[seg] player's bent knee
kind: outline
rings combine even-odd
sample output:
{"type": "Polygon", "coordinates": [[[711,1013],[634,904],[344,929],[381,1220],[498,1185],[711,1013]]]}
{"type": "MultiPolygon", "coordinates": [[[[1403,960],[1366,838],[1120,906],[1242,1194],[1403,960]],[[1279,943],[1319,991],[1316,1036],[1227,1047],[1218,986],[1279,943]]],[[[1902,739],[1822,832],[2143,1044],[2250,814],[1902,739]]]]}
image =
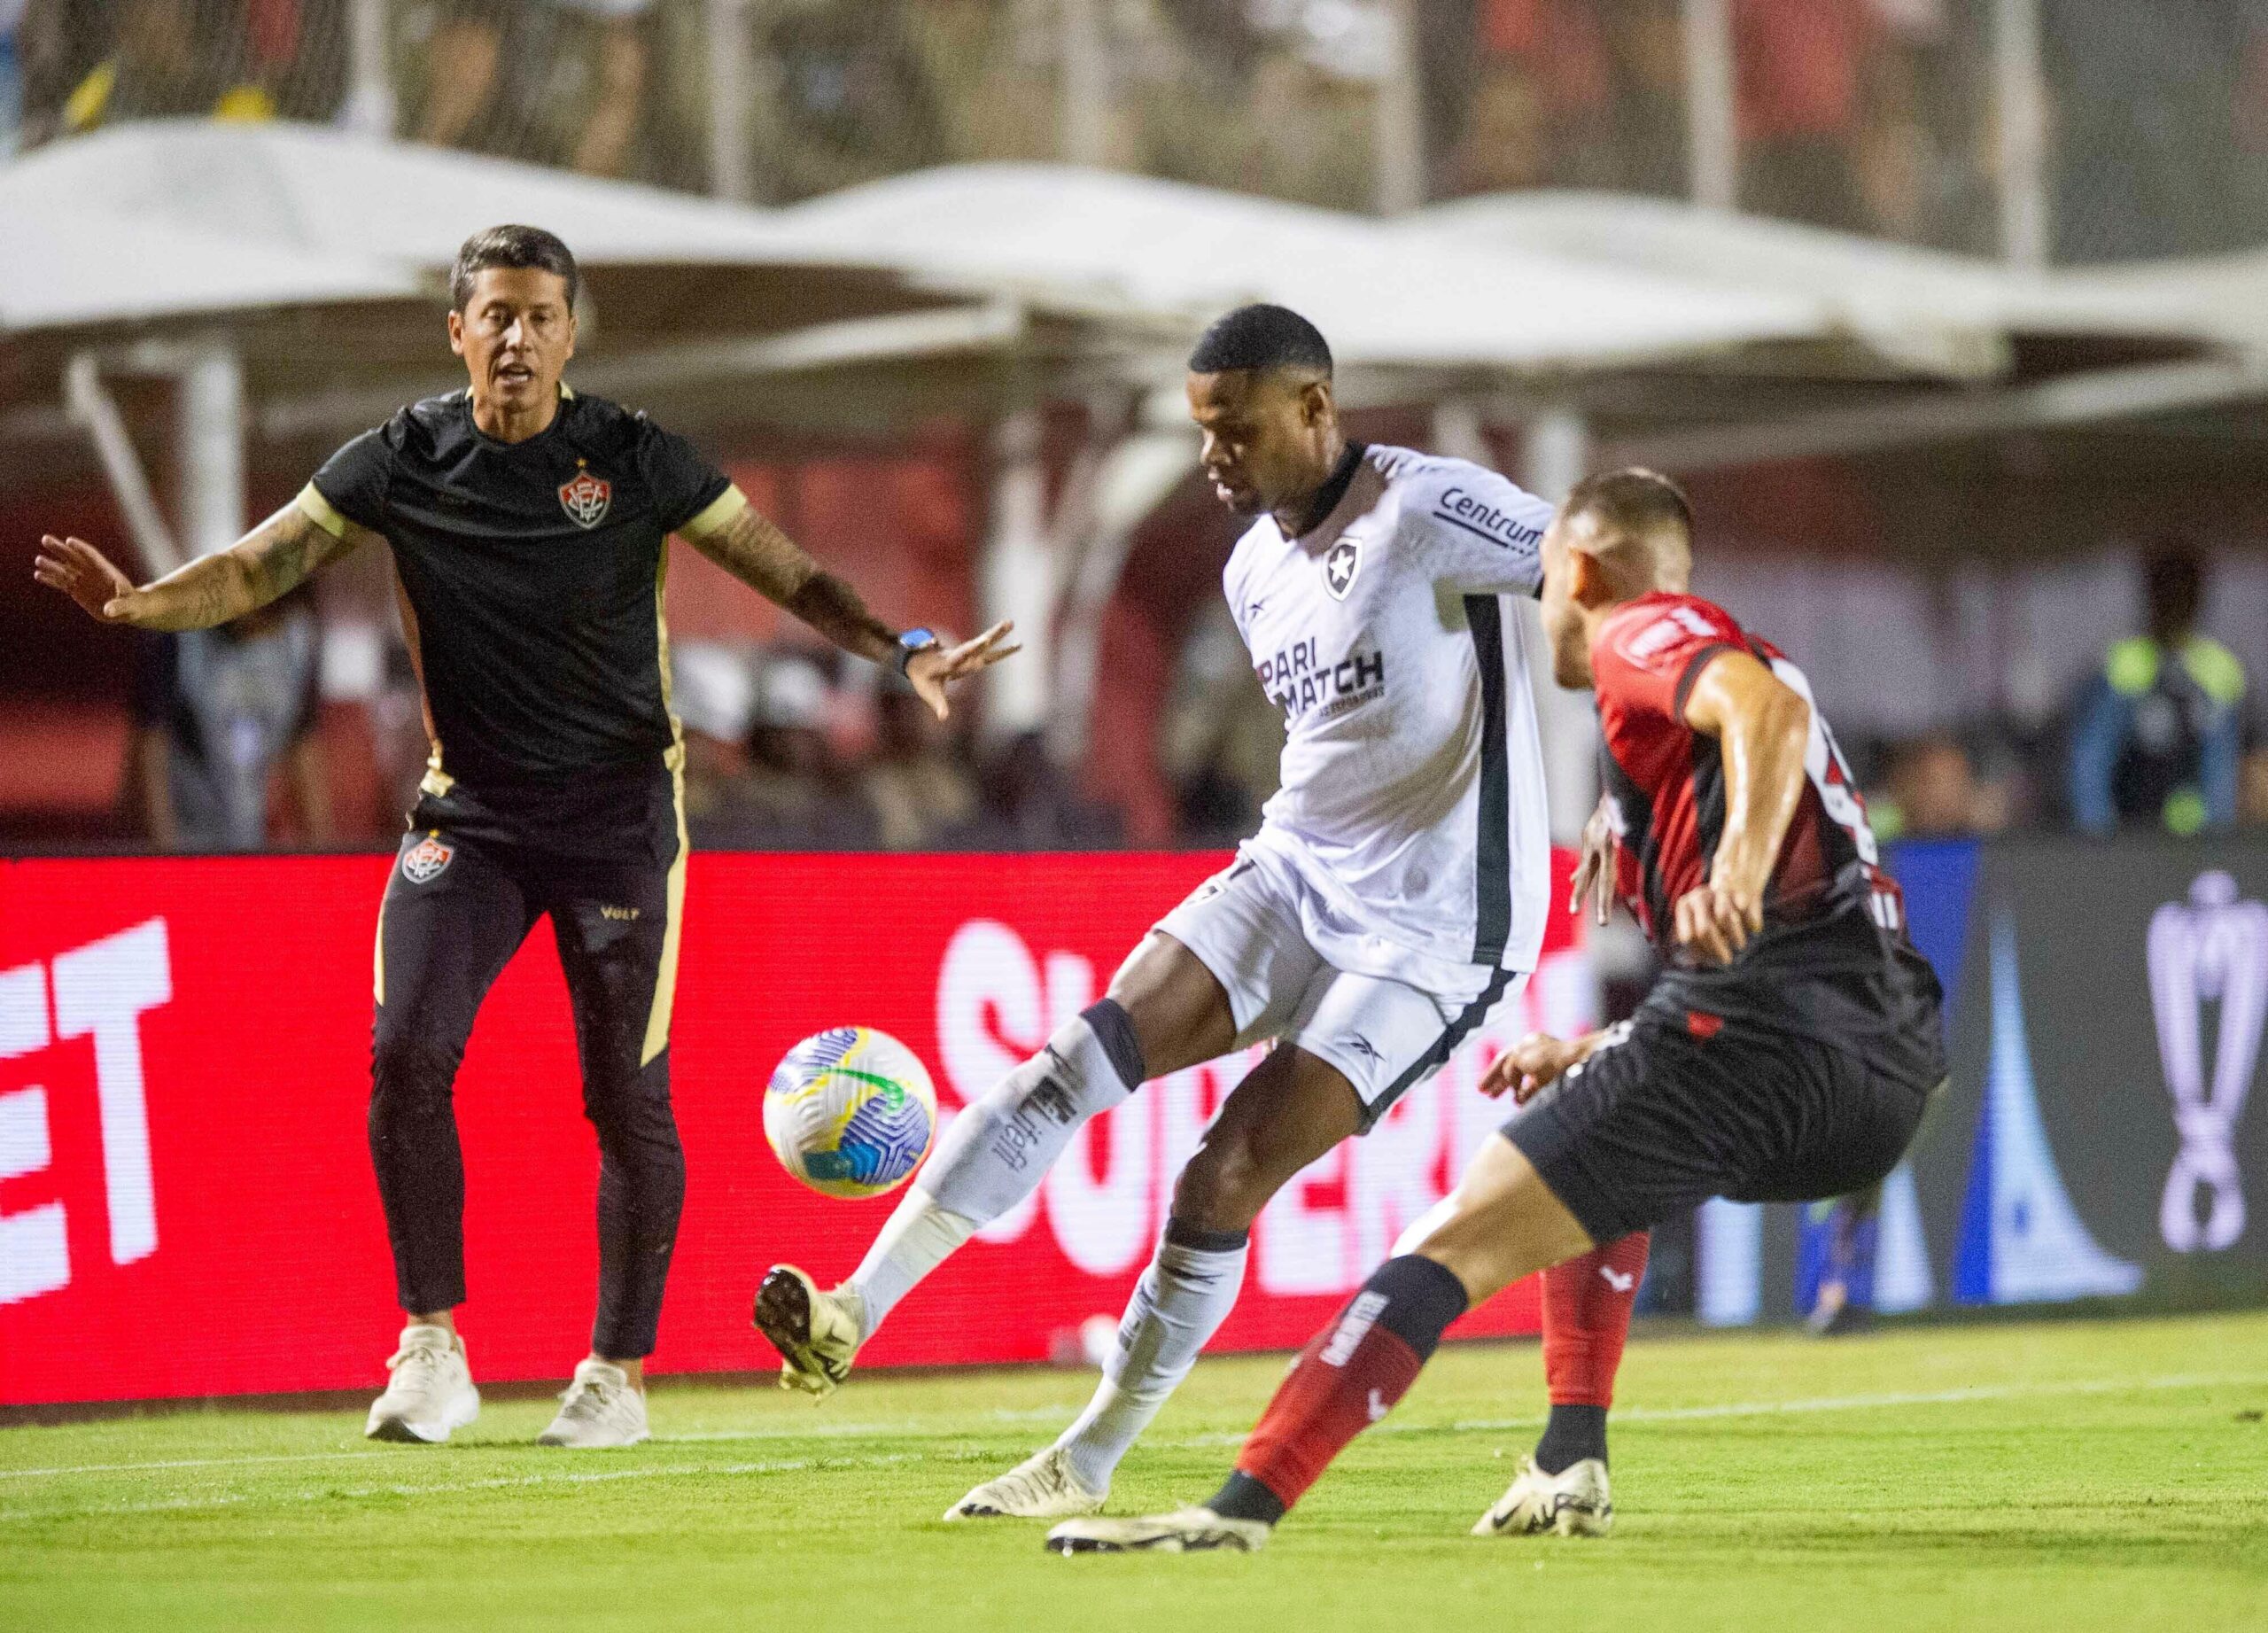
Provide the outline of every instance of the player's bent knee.
{"type": "Polygon", "coordinates": [[[1202,1230],[1231,1232],[1247,1229],[1282,1184],[1305,1163],[1295,1163],[1269,1147],[1253,1130],[1223,1131],[1216,1129],[1189,1161],[1176,1184],[1173,1217],[1185,1224],[1202,1230]]]}
{"type": "Polygon", "coordinates": [[[1596,1244],[1520,1150],[1499,1135],[1484,1143],[1453,1192],[1423,1223],[1423,1234],[1413,1229],[1396,1249],[1413,1251],[1449,1269],[1463,1284],[1475,1304],[1512,1282],[1586,1251],[1596,1244]]]}
{"type": "Polygon", "coordinates": [[[1228,994],[1216,976],[1189,949],[1169,936],[1155,930],[1145,937],[1112,979],[1107,995],[1125,1012],[1134,1029],[1149,1075],[1161,1076],[1218,1056],[1233,1046],[1237,1028],[1228,994]]]}

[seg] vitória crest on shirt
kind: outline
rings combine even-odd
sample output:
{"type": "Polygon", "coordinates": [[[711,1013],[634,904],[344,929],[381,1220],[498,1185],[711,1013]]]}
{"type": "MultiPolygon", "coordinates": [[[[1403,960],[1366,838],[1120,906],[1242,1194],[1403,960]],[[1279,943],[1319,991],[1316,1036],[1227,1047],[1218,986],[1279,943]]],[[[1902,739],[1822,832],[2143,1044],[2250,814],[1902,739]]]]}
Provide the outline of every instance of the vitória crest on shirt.
{"type": "Polygon", "coordinates": [[[610,505],[611,484],[586,470],[579,470],[575,476],[558,488],[557,493],[563,508],[569,517],[586,529],[595,526],[605,516],[610,505]]]}

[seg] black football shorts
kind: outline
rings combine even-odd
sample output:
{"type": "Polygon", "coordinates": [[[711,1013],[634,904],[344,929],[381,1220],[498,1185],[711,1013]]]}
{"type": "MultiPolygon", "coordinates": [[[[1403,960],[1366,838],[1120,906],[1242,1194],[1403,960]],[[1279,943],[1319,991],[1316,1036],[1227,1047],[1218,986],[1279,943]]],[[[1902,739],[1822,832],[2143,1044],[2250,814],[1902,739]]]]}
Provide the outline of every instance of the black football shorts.
{"type": "Polygon", "coordinates": [[[1808,1201],[1845,1195],[1879,1182],[1897,1165],[1917,1131],[1933,1088],[1877,1071],[1862,1054],[1789,1031],[1724,1024],[1702,1034],[1659,1013],[1642,1011],[1577,1068],[1545,1089],[1502,1130],[1596,1242],[1607,1242],[1720,1196],[1741,1201],[1808,1201]]]}

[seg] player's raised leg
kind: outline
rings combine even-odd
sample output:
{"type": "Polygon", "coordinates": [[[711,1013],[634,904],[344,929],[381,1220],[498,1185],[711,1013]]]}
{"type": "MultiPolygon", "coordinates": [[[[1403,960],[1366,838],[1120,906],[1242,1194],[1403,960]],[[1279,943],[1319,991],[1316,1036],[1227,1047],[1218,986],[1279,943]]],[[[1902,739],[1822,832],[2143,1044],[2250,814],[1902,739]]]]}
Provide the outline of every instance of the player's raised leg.
{"type": "Polygon", "coordinates": [[[1087,1119],[1123,1101],[1146,1078],[1215,1057],[1231,1047],[1239,1031],[1227,992],[1202,962],[1170,936],[1153,933],[1135,950],[1102,999],[1059,1030],[1045,1046],[959,1116],[850,1279],[829,1293],[794,1265],[775,1265],[757,1295],[753,1321],[784,1357],[782,1385],[825,1396],[846,1378],[855,1352],[908,1292],[983,1227],[1026,1197],[1087,1119]]]}
{"type": "Polygon", "coordinates": [[[1606,1427],[1614,1384],[1650,1247],[1650,1232],[1630,1233],[1544,1271],[1542,1277],[1542,1350],[1551,1411],[1543,1435],[1505,1494],[1473,1527],[1474,1536],[1604,1535],[1611,1528],[1613,1512],[1608,1475],[1606,1427]]]}
{"type": "Polygon", "coordinates": [[[973,1489],[948,1512],[945,1518],[1058,1518],[1092,1512],[1102,1505],[1117,1464],[1189,1372],[1203,1348],[1233,1309],[1244,1278],[1252,1223],[1284,1182],[1361,1128],[1363,1103],[1346,1077],[1330,1062],[1288,1043],[1274,1051],[1232,1092],[1177,1181],[1172,1213],[1154,1256],[1131,1297],[1094,1398],[1055,1443],[1016,1468],[973,1489]]]}
{"type": "Polygon", "coordinates": [[[1348,1442],[1387,1412],[1408,1392],[1447,1327],[1469,1308],[1518,1278],[1588,1250],[1592,1240],[1518,1149],[1501,1137],[1486,1141],[1417,1249],[1388,1260],[1301,1355],[1254,1428],[1226,1482],[1204,1505],[1139,1520],[1074,1520],[1049,1533],[1048,1546],[1060,1552],[1256,1549],[1348,1442]]]}
{"type": "Polygon", "coordinates": [[[543,1444],[589,1449],[633,1444],[649,1437],[642,1364],[653,1349],[685,1189],[685,1163],[671,1104],[669,1036],[682,889],[672,887],[667,849],[657,866],[577,867],[570,885],[547,900],[575,1017],[586,1114],[596,1131],[602,1156],[596,1204],[600,1264],[599,1295],[589,1353],[578,1365],[556,1417],[538,1439],[543,1444]]]}
{"type": "Polygon", "coordinates": [[[398,1297],[408,1317],[386,1388],[368,1414],[366,1435],[384,1440],[439,1442],[475,1419],[480,1406],[453,1312],[465,1299],[462,1226],[464,1178],[453,1099],[453,1085],[481,999],[533,923],[531,906],[512,872],[479,849],[448,835],[417,831],[406,837],[381,906],[374,960],[376,1007],[369,1138],[396,1270],[398,1297]]]}

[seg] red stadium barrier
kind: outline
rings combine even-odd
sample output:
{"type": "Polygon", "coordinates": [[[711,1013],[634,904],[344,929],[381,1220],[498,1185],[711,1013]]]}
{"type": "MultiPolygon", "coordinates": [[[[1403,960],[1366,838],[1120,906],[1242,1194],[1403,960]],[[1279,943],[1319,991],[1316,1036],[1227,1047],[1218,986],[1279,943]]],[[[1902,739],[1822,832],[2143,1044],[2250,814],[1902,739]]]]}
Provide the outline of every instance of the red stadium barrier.
{"type": "MultiPolygon", "coordinates": [[[[400,1319],[364,1137],[373,927],[385,861],[357,858],[0,862],[0,1405],[374,1387],[400,1319]]],[[[796,1039],[832,1023],[870,1023],[899,1036],[930,1061],[947,1108],[983,1089],[1092,998],[1141,931],[1222,859],[1192,855],[879,858],[710,854],[694,858],[672,1053],[690,1182],[656,1370],[748,1370],[774,1362],[747,1325],[747,1300],[764,1265],[790,1255],[823,1277],[848,1272],[892,1203],[825,1201],[789,1180],[764,1144],[759,1100],[771,1066],[796,1039]]],[[[594,1289],[594,1146],[580,1114],[569,1017],[549,938],[540,929],[491,996],[457,1086],[469,1178],[467,1341],[480,1379],[557,1378],[584,1352],[594,1289]]],[[[1081,1324],[1117,1314],[1151,1248],[1174,1174],[1241,1065],[1177,1073],[1093,1125],[1033,1198],[913,1295],[862,1358],[870,1365],[1025,1361],[1076,1352],[1081,1324]]],[[[1428,1205],[1503,1113],[1471,1086],[1504,1038],[1481,1035],[1435,1084],[1409,1096],[1376,1132],[1309,1169],[1262,1218],[1244,1299],[1216,1348],[1296,1347],[1428,1205]]],[[[1593,983],[1563,914],[1520,1024],[1588,1023],[1593,983]]],[[[1472,1334],[1534,1331],[1534,1289],[1518,1287],[1466,1320],[1472,1334]]]]}

